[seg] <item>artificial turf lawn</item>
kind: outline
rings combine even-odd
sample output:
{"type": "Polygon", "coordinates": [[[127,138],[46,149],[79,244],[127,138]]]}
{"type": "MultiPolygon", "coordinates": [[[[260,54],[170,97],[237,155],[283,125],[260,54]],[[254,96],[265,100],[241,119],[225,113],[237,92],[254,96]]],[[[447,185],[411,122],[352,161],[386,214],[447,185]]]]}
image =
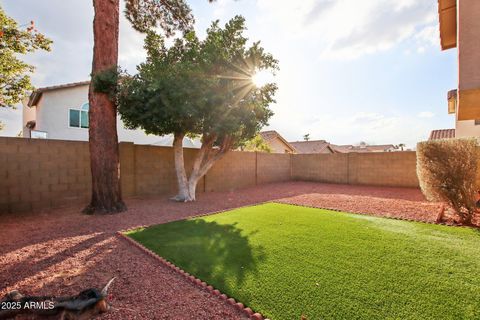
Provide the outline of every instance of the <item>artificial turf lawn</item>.
{"type": "Polygon", "coordinates": [[[242,208],[214,215],[169,223],[132,231],[128,235],[180,267],[271,319],[300,319],[302,314],[310,319],[480,319],[480,234],[478,230],[403,221],[280,204],[269,203],[257,206],[242,208]]]}

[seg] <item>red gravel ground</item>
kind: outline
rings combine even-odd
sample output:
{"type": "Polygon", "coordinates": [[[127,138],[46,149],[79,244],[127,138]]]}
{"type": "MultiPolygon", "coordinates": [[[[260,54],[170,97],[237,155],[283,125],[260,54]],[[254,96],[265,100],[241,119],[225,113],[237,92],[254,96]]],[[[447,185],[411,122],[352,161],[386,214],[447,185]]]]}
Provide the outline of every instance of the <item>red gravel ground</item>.
{"type": "Polygon", "coordinates": [[[332,209],[337,209],[342,211],[380,216],[397,218],[430,222],[434,223],[442,206],[437,203],[432,203],[415,201],[403,199],[395,199],[360,195],[330,194],[326,194],[312,193],[279,200],[277,202],[314,207],[332,209]]]}
{"type": "Polygon", "coordinates": [[[16,289],[25,294],[44,295],[72,295],[90,287],[102,287],[112,276],[117,278],[110,289],[112,309],[100,319],[245,319],[244,315],[228,304],[195,286],[115,235],[116,231],[143,225],[163,223],[205,213],[273,200],[284,202],[367,213],[431,221],[435,219],[439,205],[426,203],[418,189],[396,188],[384,188],[299,182],[288,182],[265,185],[233,192],[200,194],[196,203],[176,203],[168,201],[166,197],[159,198],[127,199],[128,211],[117,215],[97,216],[81,215],[79,206],[20,216],[2,216],[0,222],[0,297],[9,291],[16,289]]]}

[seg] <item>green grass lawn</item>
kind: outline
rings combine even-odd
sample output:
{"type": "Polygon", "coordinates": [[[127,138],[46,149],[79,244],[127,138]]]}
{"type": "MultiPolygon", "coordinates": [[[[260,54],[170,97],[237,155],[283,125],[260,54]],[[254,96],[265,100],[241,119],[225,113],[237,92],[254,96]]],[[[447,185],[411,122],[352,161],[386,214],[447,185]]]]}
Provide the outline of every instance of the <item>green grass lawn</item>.
{"type": "Polygon", "coordinates": [[[272,319],[299,319],[302,314],[311,319],[480,319],[480,234],[478,230],[402,221],[309,208],[270,203],[262,205],[238,209],[205,217],[179,221],[130,232],[129,236],[185,270],[272,319]]]}

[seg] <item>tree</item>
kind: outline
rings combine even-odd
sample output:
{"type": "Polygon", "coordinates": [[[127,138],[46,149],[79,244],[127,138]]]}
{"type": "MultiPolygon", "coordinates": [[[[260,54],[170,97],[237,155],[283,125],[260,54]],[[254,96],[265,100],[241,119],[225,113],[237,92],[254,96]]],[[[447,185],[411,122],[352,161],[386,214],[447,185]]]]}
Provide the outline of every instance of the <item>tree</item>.
{"type": "MultiPolygon", "coordinates": [[[[120,184],[120,171],[118,141],[116,125],[117,106],[114,97],[117,79],[116,75],[118,59],[119,0],[93,0],[95,16],[93,24],[94,34],[94,44],[92,70],[92,79],[89,90],[89,141],[92,183],[92,195],[90,203],[83,211],[88,214],[99,213],[110,213],[124,211],[126,207],[122,199],[120,184]]],[[[135,29],[141,32],[146,32],[150,29],[159,26],[165,31],[166,35],[172,35],[175,30],[185,31],[191,29],[193,22],[193,17],[187,4],[182,0],[126,0],[125,15],[135,29]]]]}
{"type": "Polygon", "coordinates": [[[252,81],[252,76],[257,72],[264,70],[278,70],[278,62],[260,46],[259,41],[247,48],[246,44],[247,40],[243,35],[246,20],[238,15],[221,28],[218,21],[214,22],[207,31],[206,39],[201,42],[193,32],[189,32],[167,49],[163,37],[150,32],[146,39],[147,61],[138,67],[138,74],[122,81],[119,97],[119,111],[124,122],[129,129],[142,128],[146,133],[159,135],[174,134],[173,144],[177,179],[179,191],[174,199],[178,201],[194,201],[197,182],[203,177],[216,161],[220,159],[230,150],[253,138],[268,121],[273,114],[268,106],[272,101],[277,87],[273,82],[257,88],[252,81]],[[202,145],[195,158],[191,174],[187,176],[184,163],[182,141],[186,134],[201,136],[202,145]]]}
{"type": "Polygon", "coordinates": [[[261,135],[257,134],[255,137],[250,140],[246,141],[244,145],[241,148],[246,151],[255,151],[271,153],[272,149],[271,148],[261,136],[261,135]]]}
{"type": "Polygon", "coordinates": [[[396,148],[400,148],[402,152],[403,150],[404,152],[404,149],[406,145],[403,143],[401,143],[397,145],[396,148]]]}
{"type": "Polygon", "coordinates": [[[310,134],[305,134],[303,137],[304,141],[309,141],[310,139],[310,134]]]}
{"type": "Polygon", "coordinates": [[[93,0],[93,4],[95,13],[93,25],[94,39],[92,70],[92,79],[89,89],[89,142],[92,182],[92,192],[91,203],[83,210],[87,214],[120,212],[126,209],[121,196],[120,183],[120,171],[118,141],[116,126],[116,105],[106,90],[100,90],[99,85],[94,85],[102,74],[117,67],[118,56],[119,0],[104,1],[100,0],[93,0]]]}
{"type": "Polygon", "coordinates": [[[47,38],[37,30],[33,21],[30,22],[26,28],[19,26],[15,20],[7,16],[1,6],[0,8],[0,107],[12,106],[20,102],[33,88],[31,82],[30,73],[34,72],[34,67],[19,59],[19,55],[24,55],[39,50],[50,51],[51,40],[47,38]]]}

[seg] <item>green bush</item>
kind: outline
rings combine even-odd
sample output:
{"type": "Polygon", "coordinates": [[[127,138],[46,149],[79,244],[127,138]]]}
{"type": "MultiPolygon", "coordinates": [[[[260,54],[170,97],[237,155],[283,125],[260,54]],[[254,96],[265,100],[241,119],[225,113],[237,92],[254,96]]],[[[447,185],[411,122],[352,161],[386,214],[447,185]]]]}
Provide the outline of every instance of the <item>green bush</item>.
{"type": "Polygon", "coordinates": [[[428,201],[439,201],[447,203],[457,214],[462,224],[470,224],[476,209],[476,183],[477,161],[476,151],[477,143],[475,139],[448,139],[446,140],[435,140],[418,143],[417,148],[417,173],[419,180],[421,189],[428,201]]]}

